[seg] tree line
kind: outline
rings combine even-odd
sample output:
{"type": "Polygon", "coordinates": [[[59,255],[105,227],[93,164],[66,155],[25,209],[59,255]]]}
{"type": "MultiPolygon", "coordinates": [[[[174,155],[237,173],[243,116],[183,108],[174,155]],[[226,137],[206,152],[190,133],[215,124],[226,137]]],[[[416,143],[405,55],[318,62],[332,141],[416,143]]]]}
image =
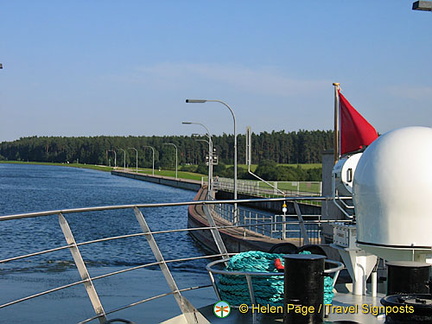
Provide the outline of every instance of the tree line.
{"type": "MultiPolygon", "coordinates": [[[[65,137],[42,137],[35,136],[21,138],[14,141],[0,143],[0,160],[69,163],[99,164],[103,165],[136,167],[136,157],[138,151],[138,166],[152,168],[154,147],[154,153],[155,168],[175,168],[175,145],[178,149],[177,155],[178,165],[186,169],[190,169],[197,165],[203,169],[208,151],[207,137],[181,136],[127,136],[65,137]],[[165,145],[170,142],[174,145],[165,145]]],[[[322,152],[333,147],[333,131],[324,131],[318,130],[312,131],[300,130],[296,132],[275,131],[256,134],[252,133],[251,142],[252,164],[261,164],[268,160],[278,164],[290,164],[321,163],[322,152]]],[[[211,136],[219,163],[220,172],[223,173],[223,166],[233,164],[234,146],[234,140],[233,135],[224,134],[219,136],[211,136]]],[[[246,142],[245,135],[238,135],[238,164],[245,164],[246,142]]]]}

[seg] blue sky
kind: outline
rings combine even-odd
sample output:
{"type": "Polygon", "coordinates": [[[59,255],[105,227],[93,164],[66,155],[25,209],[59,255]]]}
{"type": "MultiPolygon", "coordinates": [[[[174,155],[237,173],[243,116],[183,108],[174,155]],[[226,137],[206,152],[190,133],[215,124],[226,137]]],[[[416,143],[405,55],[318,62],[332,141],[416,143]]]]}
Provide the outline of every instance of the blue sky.
{"type": "Polygon", "coordinates": [[[380,133],[399,127],[411,125],[431,126],[432,108],[432,13],[411,10],[413,0],[294,0],[236,0],[189,0],[166,1],[134,0],[2,0],[0,14],[0,60],[4,68],[0,72],[0,141],[9,141],[28,136],[169,135],[187,135],[203,131],[197,125],[181,125],[182,120],[204,123],[214,134],[233,133],[231,113],[219,103],[185,104],[185,98],[219,99],[229,104],[236,113],[238,133],[244,133],[247,125],[255,132],[333,129],[333,82],[340,82],[344,95],[380,133]]]}

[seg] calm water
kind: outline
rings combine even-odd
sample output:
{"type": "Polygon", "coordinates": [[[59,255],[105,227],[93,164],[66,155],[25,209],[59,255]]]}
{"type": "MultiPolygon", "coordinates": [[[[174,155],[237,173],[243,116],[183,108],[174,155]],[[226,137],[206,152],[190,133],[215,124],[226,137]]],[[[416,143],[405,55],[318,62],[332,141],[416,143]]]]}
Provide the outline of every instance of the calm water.
{"type": "MultiPolygon", "coordinates": [[[[192,201],[195,192],[114,176],[109,173],[90,170],[51,166],[0,164],[0,215],[84,207],[144,203],[192,201]]],[[[58,224],[57,216],[44,217],[4,222],[0,223],[0,258],[10,257],[18,252],[33,251],[54,246],[64,245],[65,240],[58,224]]],[[[141,232],[132,210],[117,210],[104,212],[65,215],[78,242],[109,236],[141,232]]],[[[94,245],[86,260],[93,265],[139,264],[148,260],[147,256],[149,251],[143,237],[117,241],[108,250],[103,243],[94,245]]],[[[170,208],[144,209],[143,212],[152,230],[163,230],[171,228],[187,228],[187,207],[168,207],[170,208]]],[[[162,242],[161,249],[168,254],[175,248],[175,254],[185,254],[196,248],[188,235],[182,233],[156,237],[162,242]]],[[[49,263],[41,264],[42,267],[53,263],[58,260],[63,261],[70,253],[64,250],[56,260],[54,254],[41,259],[49,263]]]]}
{"type": "MultiPolygon", "coordinates": [[[[114,176],[106,172],[55,166],[0,164],[0,215],[4,215],[49,210],[123,204],[192,201],[195,192],[114,176]]],[[[47,288],[53,282],[62,282],[70,277],[77,281],[77,274],[69,251],[62,251],[50,254],[0,265],[0,303],[47,288]]],[[[44,217],[0,222],[0,259],[63,245],[65,241],[56,216],[44,217]]],[[[142,236],[108,243],[100,243],[80,248],[91,273],[104,273],[108,269],[132,266],[155,261],[146,241],[142,236]]],[[[65,297],[72,310],[68,312],[53,311],[57,307],[47,306],[47,302],[27,302],[5,309],[0,309],[0,323],[13,321],[17,323],[29,321],[36,323],[55,321],[63,321],[63,315],[67,323],[75,323],[74,315],[81,320],[93,314],[83,287],[75,287],[76,294],[84,298],[67,299],[66,293],[61,293],[59,297],[51,298],[52,305],[59,302],[65,297]],[[35,312],[40,316],[47,313],[48,319],[35,317],[35,312]],[[86,308],[82,311],[76,310],[86,308]]],[[[103,212],[65,215],[78,242],[110,236],[142,232],[131,209],[103,212]]],[[[161,230],[187,227],[187,206],[162,208],[142,209],[148,223],[152,230],[161,230]]],[[[204,254],[187,233],[159,234],[156,239],[166,259],[204,254]]],[[[151,283],[143,285],[139,291],[148,293],[162,285],[166,293],[166,283],[155,271],[143,270],[140,274],[129,274],[128,292],[114,298],[116,303],[139,293],[131,292],[137,282],[142,282],[141,276],[143,272],[153,279],[151,283]]],[[[202,262],[181,263],[172,267],[175,273],[184,280],[205,275],[202,262]]],[[[109,284],[99,284],[102,290],[109,289],[104,293],[108,304],[113,302],[113,281],[109,284]]],[[[157,322],[148,312],[144,318],[147,323],[157,322]]]]}
{"type": "Polygon", "coordinates": [[[162,186],[111,175],[107,172],[58,166],[30,165],[0,164],[0,215],[38,211],[105,205],[147,203],[166,201],[188,201],[194,198],[195,193],[191,191],[162,186]]]}

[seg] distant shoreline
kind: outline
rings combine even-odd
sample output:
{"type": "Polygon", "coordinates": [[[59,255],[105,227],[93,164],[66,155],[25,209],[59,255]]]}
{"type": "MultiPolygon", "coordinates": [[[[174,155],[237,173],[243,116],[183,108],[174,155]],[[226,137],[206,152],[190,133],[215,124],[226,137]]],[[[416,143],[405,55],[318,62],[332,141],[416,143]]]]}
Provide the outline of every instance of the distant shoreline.
{"type": "Polygon", "coordinates": [[[71,167],[88,169],[92,169],[102,171],[109,172],[115,169],[114,168],[114,167],[105,166],[101,165],[81,164],[77,163],[61,163],[47,162],[25,161],[8,161],[2,160],[1,159],[0,164],[20,164],[39,165],[60,166],[71,167]]]}
{"type": "MultiPolygon", "coordinates": [[[[117,170],[123,170],[123,167],[115,167],[100,165],[85,164],[73,163],[56,163],[52,162],[20,161],[9,161],[1,160],[0,164],[20,164],[37,165],[58,166],[71,167],[84,169],[88,169],[106,172],[109,172],[117,170]]],[[[201,181],[202,177],[206,177],[206,175],[199,174],[190,172],[178,171],[178,178],[182,179],[191,180],[201,181]]],[[[155,170],[155,176],[168,177],[175,177],[175,170],[155,170]]],[[[138,170],[140,174],[150,175],[153,173],[152,169],[144,168],[139,168],[138,170]]],[[[135,171],[135,168],[127,168],[127,170],[135,171]]]]}

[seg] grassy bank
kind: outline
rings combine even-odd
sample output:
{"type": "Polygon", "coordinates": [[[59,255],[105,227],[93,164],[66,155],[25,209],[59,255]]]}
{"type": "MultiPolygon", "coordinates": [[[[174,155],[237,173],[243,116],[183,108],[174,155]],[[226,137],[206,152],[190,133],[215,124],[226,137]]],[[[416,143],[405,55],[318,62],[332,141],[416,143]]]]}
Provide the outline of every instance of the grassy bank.
{"type": "MultiPolygon", "coordinates": [[[[110,172],[115,169],[119,170],[123,170],[123,168],[116,168],[108,166],[100,165],[83,164],[75,163],[60,163],[38,162],[34,162],[12,161],[0,161],[0,163],[9,164],[27,164],[40,165],[59,166],[80,168],[97,170],[100,171],[110,172]]],[[[207,176],[201,174],[189,172],[178,171],[178,177],[182,179],[187,179],[201,181],[202,178],[207,176]]],[[[159,170],[155,169],[155,176],[175,177],[176,175],[175,170],[159,170]]],[[[152,174],[152,169],[144,168],[139,168],[137,172],[147,174],[152,174]]],[[[135,172],[136,168],[128,168],[127,170],[135,172]]]]}
{"type": "MultiPolygon", "coordinates": [[[[116,168],[108,166],[102,165],[80,164],[78,163],[60,163],[38,162],[10,161],[0,161],[0,163],[21,164],[31,164],[44,165],[59,166],[80,168],[91,169],[101,171],[110,172],[115,169],[122,170],[123,168],[118,167],[116,168]]],[[[182,179],[186,179],[200,181],[204,178],[205,182],[207,179],[207,174],[202,174],[182,171],[178,171],[178,177],[182,179]]],[[[175,177],[176,175],[175,170],[163,170],[155,169],[154,174],[156,176],[175,177]]],[[[322,164],[283,164],[283,166],[300,167],[305,170],[313,168],[320,168],[322,164]]],[[[139,168],[137,172],[151,175],[153,171],[149,168],[139,168]]],[[[284,185],[287,186],[279,189],[286,190],[296,190],[298,185],[294,184],[284,185]]],[[[247,169],[247,166],[243,164],[238,164],[239,168],[247,169]]],[[[250,165],[253,173],[258,165],[250,165]]],[[[128,168],[129,171],[135,171],[135,168],[128,168]]],[[[231,167],[231,165],[227,165],[227,167],[231,167]]]]}
{"type": "Polygon", "coordinates": [[[0,161],[0,163],[7,164],[23,164],[42,165],[59,166],[72,167],[79,168],[92,169],[96,170],[109,172],[113,170],[115,168],[101,165],[77,164],[79,163],[59,163],[39,162],[34,162],[14,161],[0,161]]]}

